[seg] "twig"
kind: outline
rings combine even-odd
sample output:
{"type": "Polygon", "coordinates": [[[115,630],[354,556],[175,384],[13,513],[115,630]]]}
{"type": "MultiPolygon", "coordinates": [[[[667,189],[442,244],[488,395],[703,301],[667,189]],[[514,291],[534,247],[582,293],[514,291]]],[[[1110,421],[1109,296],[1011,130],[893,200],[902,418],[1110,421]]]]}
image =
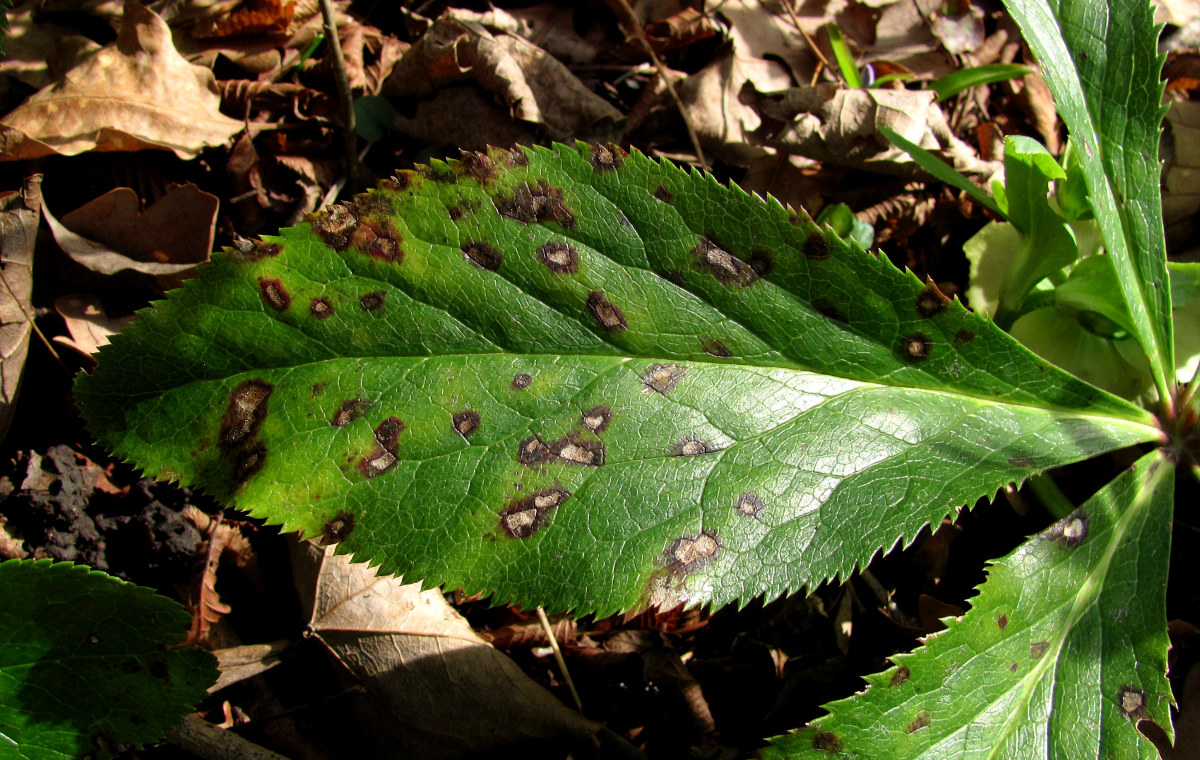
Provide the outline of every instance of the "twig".
{"type": "Polygon", "coordinates": [[[795,0],[782,3],[786,10],[795,29],[803,36],[811,51],[815,54],[819,61],[819,65],[814,72],[810,85],[815,85],[822,68],[830,68],[830,64],[817,44],[807,32],[800,23],[798,18],[795,13],[793,6],[795,0]]]}
{"type": "Polygon", "coordinates": [[[656,54],[644,32],[634,12],[626,0],[612,0],[620,8],[625,18],[622,26],[628,26],[627,32],[634,34],[647,52],[656,68],[668,92],[675,104],[683,120],[699,164],[701,168],[707,170],[708,166],[702,150],[698,135],[686,108],[677,93],[670,79],[668,70],[656,54]]]}
{"type": "Polygon", "coordinates": [[[569,672],[560,648],[543,607],[537,606],[537,614],[540,622],[548,638],[551,649],[575,704],[577,710],[582,713],[583,709],[582,703],[569,672]]]}
{"type": "Polygon", "coordinates": [[[327,40],[333,55],[334,71],[343,118],[343,139],[345,146],[349,184],[352,192],[358,190],[359,166],[357,148],[356,122],[352,95],[344,58],[337,31],[332,4],[332,0],[320,0],[320,4],[327,40]]]}

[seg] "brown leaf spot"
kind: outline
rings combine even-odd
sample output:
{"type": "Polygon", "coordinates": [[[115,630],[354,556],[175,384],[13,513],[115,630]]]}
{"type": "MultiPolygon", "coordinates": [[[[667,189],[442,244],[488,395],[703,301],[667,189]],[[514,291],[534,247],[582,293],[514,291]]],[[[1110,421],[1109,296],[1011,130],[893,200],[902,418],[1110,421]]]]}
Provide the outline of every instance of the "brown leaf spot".
{"type": "Polygon", "coordinates": [[[1036,465],[1035,461],[1032,457],[1024,455],[1018,455],[1014,456],[1010,456],[1008,460],[1009,464],[1015,467],[1020,467],[1026,469],[1034,468],[1036,465]]]}
{"type": "Polygon", "coordinates": [[[848,323],[848,319],[844,313],[827,298],[823,296],[816,299],[812,302],[813,308],[819,313],[828,318],[843,323],[848,323]]]}
{"type": "Polygon", "coordinates": [[[766,506],[764,501],[753,491],[746,491],[739,496],[736,502],[736,507],[739,512],[745,516],[754,517],[758,515],[766,506]]]}
{"type": "Polygon", "coordinates": [[[400,263],[403,259],[403,252],[400,245],[402,241],[400,234],[393,228],[391,224],[379,223],[365,218],[355,229],[351,235],[350,242],[355,248],[371,258],[390,263],[400,263]]]}
{"type": "Polygon", "coordinates": [[[170,680],[170,667],[167,661],[163,660],[154,660],[148,664],[148,670],[154,678],[161,680],[170,680]]]}
{"type": "Polygon", "coordinates": [[[342,428],[351,422],[364,416],[369,409],[371,408],[372,404],[364,398],[355,398],[343,402],[330,421],[331,425],[338,428],[342,428]]]}
{"type": "Polygon", "coordinates": [[[355,519],[352,514],[345,512],[339,512],[337,515],[325,523],[321,543],[325,545],[336,543],[342,541],[352,533],[355,526],[355,519]]]}
{"type": "Polygon", "coordinates": [[[231,450],[255,437],[268,412],[268,400],[273,390],[273,386],[261,380],[251,379],[242,382],[233,389],[219,432],[219,444],[224,449],[231,450]]]}
{"type": "Polygon", "coordinates": [[[628,326],[626,319],[621,310],[610,302],[602,291],[592,291],[589,295],[587,301],[587,307],[595,320],[601,327],[609,332],[618,332],[626,330],[628,326]]]}
{"type": "Polygon", "coordinates": [[[386,293],[383,291],[372,291],[361,296],[360,300],[360,304],[363,309],[368,312],[374,311],[383,307],[385,302],[386,293]]]}
{"type": "Polygon", "coordinates": [[[388,417],[375,428],[374,436],[377,444],[371,453],[362,458],[359,463],[359,471],[368,479],[374,478],[392,468],[398,461],[398,442],[399,436],[406,428],[405,422],[395,417],[388,417]]]}
{"type": "Polygon", "coordinates": [[[721,550],[721,543],[713,530],[706,530],[694,536],[684,536],[674,541],[670,546],[667,553],[673,563],[686,572],[692,572],[701,568],[712,562],[721,550]]]}
{"type": "Polygon", "coordinates": [[[774,261],[771,253],[762,249],[756,249],[751,252],[748,262],[751,267],[759,277],[766,277],[773,269],[774,261]]]}
{"type": "Polygon", "coordinates": [[[313,384],[311,388],[311,397],[315,399],[324,393],[325,390],[329,383],[325,381],[321,381],[313,384]]]}
{"type": "Polygon", "coordinates": [[[697,456],[707,454],[716,450],[706,442],[698,438],[689,436],[682,439],[669,447],[670,453],[674,456],[697,456]]]}
{"type": "Polygon", "coordinates": [[[1001,614],[997,620],[998,629],[1002,630],[1006,629],[1009,621],[1007,615],[1001,614]]]}
{"type": "Polygon", "coordinates": [[[685,275],[683,271],[678,269],[666,269],[656,273],[663,279],[677,286],[682,286],[685,281],[685,275]]]}
{"type": "Polygon", "coordinates": [[[944,312],[949,304],[949,300],[931,280],[918,295],[915,304],[916,311],[923,317],[930,318],[944,312]]]}
{"type": "Polygon", "coordinates": [[[390,192],[397,193],[404,192],[410,187],[412,173],[407,171],[399,173],[393,177],[384,179],[380,181],[379,186],[383,189],[390,192]]]}
{"type": "Polygon", "coordinates": [[[701,337],[701,345],[703,350],[708,354],[718,358],[730,358],[734,355],[721,341],[710,337],[701,337]]]}
{"type": "Polygon", "coordinates": [[[499,200],[496,208],[501,215],[526,224],[553,222],[568,229],[575,225],[575,216],[563,200],[563,191],[559,188],[551,186],[544,180],[539,180],[532,187],[527,184],[519,186],[509,198],[499,200]]]}
{"type": "Polygon", "coordinates": [[[611,411],[609,407],[604,405],[599,405],[583,412],[581,416],[581,424],[593,432],[598,434],[604,432],[611,422],[611,411]]]}
{"type": "Polygon", "coordinates": [[[541,246],[538,250],[538,256],[541,263],[556,274],[573,274],[578,271],[579,261],[578,251],[572,246],[564,243],[552,242],[541,246]]]}
{"type": "Polygon", "coordinates": [[[324,320],[333,315],[334,311],[332,304],[327,299],[321,298],[313,298],[310,303],[310,314],[315,318],[319,320],[324,320]]]}
{"type": "Polygon", "coordinates": [[[465,258],[476,266],[489,271],[496,271],[503,262],[503,254],[485,242],[469,241],[461,247],[465,258]]]}
{"type": "Polygon", "coordinates": [[[953,339],[953,345],[957,348],[962,346],[974,340],[975,334],[968,330],[962,329],[957,332],[953,339]]]}
{"type": "Polygon", "coordinates": [[[524,390],[530,387],[532,383],[532,379],[531,375],[525,373],[515,374],[510,384],[514,390],[524,390]]]}
{"type": "Polygon", "coordinates": [[[462,207],[455,205],[447,208],[448,215],[451,221],[458,221],[463,217],[465,213],[462,207]]]}
{"type": "Polygon", "coordinates": [[[745,288],[757,281],[758,275],[750,265],[733,255],[708,237],[701,237],[699,242],[691,251],[696,267],[713,275],[723,284],[741,288],[745,288]]]}
{"type": "Polygon", "coordinates": [[[453,429],[465,438],[469,438],[477,429],[481,420],[479,413],[471,410],[467,410],[453,414],[452,419],[453,429]]]}
{"type": "Polygon", "coordinates": [[[689,368],[683,365],[671,364],[652,364],[646,369],[641,378],[645,389],[652,390],[663,395],[668,395],[687,373],[689,368]]]}
{"type": "Polygon", "coordinates": [[[673,194],[660,183],[655,190],[654,196],[657,200],[670,205],[673,201],[673,194]]]}
{"type": "Polygon", "coordinates": [[[1044,656],[1049,647],[1049,642],[1044,640],[1042,641],[1035,642],[1030,645],[1030,657],[1034,660],[1039,660],[1044,656]]]}
{"type": "Polygon", "coordinates": [[[278,279],[269,279],[260,277],[258,280],[263,299],[269,307],[277,311],[281,312],[285,310],[289,307],[291,300],[290,295],[278,279]]]}
{"type": "Polygon", "coordinates": [[[560,461],[570,465],[591,466],[597,467],[604,465],[605,449],[603,442],[585,440],[574,434],[569,434],[549,445],[551,454],[560,461]]]}
{"type": "Polygon", "coordinates": [[[628,154],[620,147],[611,143],[607,145],[593,145],[591,149],[591,163],[594,169],[599,172],[616,170],[622,167],[624,159],[628,154]]]}
{"type": "Polygon", "coordinates": [[[910,363],[918,363],[928,358],[933,344],[928,337],[922,333],[914,333],[901,338],[899,342],[899,351],[901,358],[910,363]]]}
{"type": "Polygon", "coordinates": [[[1123,712],[1131,719],[1138,720],[1150,717],[1146,707],[1145,694],[1144,690],[1132,685],[1122,685],[1118,692],[1118,701],[1123,712]]]}
{"type": "Polygon", "coordinates": [[[521,146],[516,146],[508,151],[507,155],[504,159],[505,163],[511,168],[529,166],[529,161],[528,157],[521,146]]]}
{"type": "Polygon", "coordinates": [[[815,750],[832,754],[836,754],[842,752],[844,744],[841,738],[828,731],[824,731],[815,735],[813,739],[812,745],[815,750]]]}
{"type": "Polygon", "coordinates": [[[537,434],[522,440],[518,447],[518,460],[521,465],[532,466],[552,462],[556,458],[544,441],[537,434]]]}
{"type": "Polygon", "coordinates": [[[904,683],[911,677],[911,670],[906,666],[900,666],[893,674],[890,680],[889,687],[895,687],[904,683]]]}
{"type": "Polygon", "coordinates": [[[377,426],[374,432],[375,438],[379,445],[391,453],[396,454],[398,450],[399,435],[406,430],[406,424],[398,418],[393,416],[385,419],[377,426]]]}
{"type": "Polygon", "coordinates": [[[1089,532],[1089,519],[1083,507],[1076,509],[1064,518],[1053,524],[1038,536],[1043,540],[1051,540],[1056,541],[1065,548],[1074,548],[1083,543],[1089,532]]]}
{"type": "Polygon", "coordinates": [[[238,258],[247,261],[258,261],[279,255],[284,248],[278,243],[270,243],[260,240],[239,239],[235,242],[234,251],[238,258]]]}
{"type": "Polygon", "coordinates": [[[263,468],[267,455],[266,447],[260,443],[251,445],[248,441],[247,445],[237,450],[233,464],[234,479],[236,483],[243,483],[263,468]]]}
{"type": "Polygon", "coordinates": [[[1018,662],[1014,662],[1010,664],[1009,668],[1010,672],[1016,673],[1018,671],[1019,667],[1018,662]]]}
{"type": "Polygon", "coordinates": [[[308,215],[306,219],[311,225],[314,232],[329,246],[335,250],[340,252],[349,247],[351,232],[358,223],[357,209],[352,209],[347,205],[339,204],[330,207],[323,211],[308,215]]]}
{"type": "Polygon", "coordinates": [[[490,157],[483,153],[472,151],[461,151],[461,160],[466,174],[482,184],[486,184],[497,176],[497,169],[490,157]]]}
{"type": "Polygon", "coordinates": [[[906,733],[911,734],[917,731],[928,727],[931,722],[931,712],[927,710],[920,711],[916,718],[906,726],[906,733]]]}
{"type": "Polygon", "coordinates": [[[561,488],[554,488],[540,491],[511,504],[500,513],[500,527],[509,536],[515,538],[528,538],[538,531],[544,522],[550,510],[557,508],[571,496],[570,492],[561,488]]]}
{"type": "Polygon", "coordinates": [[[815,261],[825,260],[831,257],[832,253],[830,244],[824,233],[820,232],[812,232],[803,244],[802,253],[807,259],[815,261]]]}

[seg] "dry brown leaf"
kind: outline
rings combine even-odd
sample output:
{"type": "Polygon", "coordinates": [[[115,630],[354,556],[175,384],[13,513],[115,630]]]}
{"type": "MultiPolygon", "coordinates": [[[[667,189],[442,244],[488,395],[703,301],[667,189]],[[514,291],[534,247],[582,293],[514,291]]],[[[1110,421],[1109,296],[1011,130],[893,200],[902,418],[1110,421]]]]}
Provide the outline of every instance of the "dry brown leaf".
{"type": "Polygon", "coordinates": [[[296,5],[290,0],[246,0],[229,12],[220,16],[197,22],[192,31],[193,36],[200,38],[219,38],[239,36],[288,34],[296,5]]]}
{"type": "Polygon", "coordinates": [[[40,91],[4,118],[0,127],[0,160],[24,160],[50,155],[73,155],[87,151],[125,151],[166,148],[185,160],[195,157],[202,148],[222,144],[243,128],[241,122],[221,115],[212,72],[187,62],[174,48],[169,27],[160,17],[133,0],[128,0],[117,41],[100,49],[66,74],[61,81],[40,91]]]}
{"type": "MultiPolygon", "coordinates": [[[[547,646],[550,640],[545,629],[538,619],[512,623],[491,631],[480,633],[482,638],[501,650],[547,646]]],[[[560,617],[550,626],[556,641],[562,648],[574,646],[578,638],[578,626],[575,620],[569,617],[560,617]]]]}
{"type": "Polygon", "coordinates": [[[113,319],[108,317],[99,299],[93,296],[84,294],[70,294],[56,299],[54,305],[56,312],[63,318],[71,337],[54,336],[52,341],[71,348],[88,357],[94,355],[99,348],[109,342],[109,337],[117,333],[133,320],[132,316],[113,319]]]}
{"type": "Polygon", "coordinates": [[[183,511],[183,516],[193,524],[205,537],[205,566],[195,581],[191,596],[192,623],[185,644],[207,645],[211,628],[232,609],[221,601],[215,587],[220,558],[227,553],[239,567],[247,567],[254,562],[255,556],[249,541],[242,533],[239,525],[222,522],[221,518],[208,515],[189,504],[183,511]]]}
{"type": "Polygon", "coordinates": [[[614,107],[593,93],[560,62],[523,38],[505,34],[494,34],[478,24],[461,22],[443,16],[407,51],[383,86],[381,93],[394,102],[408,98],[427,98],[448,85],[472,82],[498,98],[509,110],[511,118],[540,125],[547,136],[553,139],[603,137],[620,123],[624,117],[614,107]]]}
{"type": "Polygon", "coordinates": [[[842,89],[832,84],[813,87],[802,87],[771,93],[744,91],[741,97],[762,115],[765,123],[756,136],[763,144],[830,164],[864,169],[901,176],[919,176],[920,171],[905,152],[891,145],[878,131],[879,126],[887,127],[924,148],[938,152],[958,170],[966,174],[989,178],[1000,170],[999,163],[982,161],[971,147],[952,133],[932,91],[865,89],[842,89]]]}
{"type": "Polygon", "coordinates": [[[6,12],[9,29],[4,41],[5,55],[0,61],[0,78],[10,76],[25,84],[38,89],[48,86],[95,51],[100,49],[100,45],[70,29],[34,20],[33,13],[40,4],[39,0],[29,0],[6,12]]]}
{"type": "Polygon", "coordinates": [[[21,190],[0,193],[0,277],[3,281],[0,290],[0,440],[4,437],[11,423],[32,331],[32,261],[42,203],[40,174],[26,179],[21,190]]]}
{"type": "Polygon", "coordinates": [[[126,269],[157,275],[179,273],[207,260],[214,236],[218,199],[189,184],[173,188],[142,213],[137,195],[131,188],[117,188],[69,213],[60,221],[44,208],[46,219],[59,246],[77,262],[101,274],[111,274],[126,269]]]}
{"type": "Polygon", "coordinates": [[[422,592],[419,584],[404,584],[397,578],[381,578],[364,563],[351,564],[347,558],[307,542],[294,546],[292,567],[302,602],[309,611],[310,630],[389,712],[399,745],[394,752],[397,757],[445,758],[486,751],[529,738],[564,737],[587,739],[602,727],[569,709],[523,673],[508,657],[482,640],[435,589],[422,592]]]}

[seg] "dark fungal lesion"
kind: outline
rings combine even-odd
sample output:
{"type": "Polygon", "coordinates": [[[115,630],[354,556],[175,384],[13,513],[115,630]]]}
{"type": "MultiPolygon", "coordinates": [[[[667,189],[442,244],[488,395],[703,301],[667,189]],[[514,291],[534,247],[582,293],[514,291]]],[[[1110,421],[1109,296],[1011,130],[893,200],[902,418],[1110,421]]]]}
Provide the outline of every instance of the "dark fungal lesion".
{"type": "Polygon", "coordinates": [[[359,470],[368,480],[380,475],[394,467],[399,460],[399,437],[406,429],[405,423],[395,416],[384,419],[374,430],[375,445],[371,452],[364,456],[359,462],[359,470]]]}
{"type": "Polygon", "coordinates": [[[510,383],[510,387],[515,390],[520,391],[527,389],[532,385],[533,379],[531,375],[527,373],[517,373],[512,379],[510,383]]]}
{"type": "Polygon", "coordinates": [[[756,517],[766,506],[765,502],[758,495],[755,491],[746,491],[741,494],[736,501],[735,506],[738,512],[743,515],[750,517],[756,517]]]}
{"type": "Polygon", "coordinates": [[[355,518],[353,514],[344,511],[339,513],[324,524],[321,543],[325,545],[336,543],[342,541],[352,533],[355,527],[355,518]]]}
{"type": "Polygon", "coordinates": [[[531,537],[540,530],[551,510],[556,509],[572,496],[571,492],[561,488],[553,488],[539,491],[514,502],[505,507],[500,514],[500,527],[505,534],[512,538],[522,539],[531,537]]]}
{"type": "Polygon", "coordinates": [[[481,420],[480,414],[472,410],[465,410],[452,414],[452,426],[455,431],[465,438],[469,438],[479,427],[481,420]]]}
{"type": "Polygon", "coordinates": [[[621,309],[609,301],[604,292],[597,290],[590,293],[586,302],[587,308],[598,325],[606,331],[614,333],[628,329],[628,323],[621,309]]]}
{"type": "Polygon", "coordinates": [[[805,258],[814,261],[826,260],[832,256],[832,247],[826,235],[822,232],[818,231],[814,231],[807,238],[802,247],[802,253],[805,258]]]}
{"type": "Polygon", "coordinates": [[[518,445],[518,462],[524,466],[531,467],[556,463],[576,466],[599,467],[605,464],[605,447],[603,442],[586,439],[575,433],[570,433],[552,442],[548,443],[536,434],[522,440],[518,445]]]}
{"type": "Polygon", "coordinates": [[[581,413],[581,425],[586,428],[597,434],[602,433],[607,429],[611,422],[611,409],[605,405],[598,405],[581,413]]]}
{"type": "Polygon", "coordinates": [[[725,359],[732,358],[733,354],[725,345],[724,343],[717,339],[705,336],[701,338],[701,346],[704,352],[712,356],[725,359]]]}
{"type": "Polygon", "coordinates": [[[566,229],[574,228],[575,224],[575,215],[565,202],[563,190],[549,184],[543,179],[539,179],[533,185],[523,184],[517,187],[509,197],[498,199],[496,209],[500,215],[527,224],[553,222],[566,229]]]}
{"type": "Polygon", "coordinates": [[[949,307],[949,298],[942,293],[935,283],[930,280],[918,295],[915,302],[915,309],[922,317],[930,318],[942,313],[949,307]]]}
{"type": "Polygon", "coordinates": [[[591,147],[590,160],[593,169],[598,172],[614,171],[621,168],[628,153],[620,147],[611,143],[606,145],[596,144],[591,147]]]}
{"type": "Polygon", "coordinates": [[[718,450],[716,447],[696,436],[686,436],[669,447],[670,454],[674,456],[683,456],[687,457],[698,456],[714,452],[718,450]]]}
{"type": "Polygon", "coordinates": [[[386,295],[385,291],[371,291],[361,296],[359,300],[363,311],[372,312],[381,308],[385,305],[386,295]]]}
{"type": "Polygon", "coordinates": [[[574,247],[566,243],[558,242],[551,242],[543,245],[539,248],[537,253],[539,261],[551,271],[557,274],[574,274],[578,272],[579,266],[579,253],[574,247]]]}
{"type": "Polygon", "coordinates": [[[323,298],[312,298],[310,302],[310,314],[318,320],[325,320],[334,314],[334,309],[331,302],[327,299],[323,298]]]}
{"type": "Polygon", "coordinates": [[[658,393],[665,396],[670,393],[689,371],[687,366],[675,364],[656,364],[648,365],[641,378],[644,388],[658,393]]]}
{"type": "Polygon", "coordinates": [[[353,398],[343,402],[331,417],[330,422],[331,426],[339,428],[344,427],[354,420],[361,418],[369,411],[372,405],[366,398],[353,398]]]}
{"type": "Polygon", "coordinates": [[[274,386],[260,379],[250,379],[242,382],[233,389],[219,429],[218,442],[232,474],[231,490],[235,490],[261,470],[267,461],[268,449],[257,437],[268,415],[268,401],[274,390],[274,386]]]}
{"type": "Polygon", "coordinates": [[[275,311],[282,312],[288,309],[291,303],[291,296],[279,279],[275,279],[260,277],[258,283],[264,302],[275,311]]]}
{"type": "Polygon", "coordinates": [[[503,254],[497,249],[484,241],[469,241],[460,246],[465,259],[479,268],[489,271],[497,271],[503,262],[503,254]]]}
{"type": "Polygon", "coordinates": [[[922,362],[928,358],[932,349],[932,341],[923,333],[915,333],[902,337],[899,342],[898,349],[901,358],[910,363],[922,362]]]}
{"type": "Polygon", "coordinates": [[[742,288],[748,287],[758,280],[759,276],[752,266],[732,254],[709,236],[702,236],[691,252],[696,268],[711,275],[724,285],[742,288]]]}
{"type": "Polygon", "coordinates": [[[283,246],[278,243],[269,242],[262,240],[255,240],[240,238],[235,241],[233,248],[229,249],[235,257],[244,261],[257,261],[278,256],[283,250],[283,246]]]}

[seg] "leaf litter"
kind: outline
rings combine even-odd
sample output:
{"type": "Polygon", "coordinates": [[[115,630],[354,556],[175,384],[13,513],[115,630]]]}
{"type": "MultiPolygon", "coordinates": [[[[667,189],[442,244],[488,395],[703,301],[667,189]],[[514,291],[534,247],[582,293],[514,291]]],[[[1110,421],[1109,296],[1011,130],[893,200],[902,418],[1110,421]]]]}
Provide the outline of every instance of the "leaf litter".
{"type": "MultiPolygon", "coordinates": [[[[387,663],[413,652],[417,663],[461,666],[481,660],[485,674],[466,698],[505,703],[496,686],[516,684],[533,711],[501,719],[524,735],[595,736],[598,720],[651,757],[680,747],[738,747],[743,754],[765,737],[813,716],[827,697],[860,689],[856,674],[881,670],[886,656],[936,627],[938,615],[960,608],[979,579],[978,557],[993,557],[1037,527],[1026,518],[1014,528],[1002,501],[872,563],[869,574],[766,605],[752,600],[744,610],[654,612],[628,618],[558,622],[556,633],[584,697],[585,718],[552,700],[566,695],[532,612],[454,597],[466,623],[435,593],[372,577],[358,565],[356,582],[337,581],[348,614],[353,608],[378,624],[368,635],[280,602],[294,592],[268,575],[204,571],[200,532],[179,516],[193,503],[211,516],[217,506],[189,493],[169,495],[167,488],[83,455],[90,441],[64,402],[68,375],[35,345],[26,366],[17,358],[29,321],[8,319],[15,301],[3,293],[4,327],[25,332],[4,342],[4,393],[11,413],[15,382],[32,371],[15,412],[9,447],[17,453],[0,476],[5,556],[22,553],[78,559],[171,591],[172,586],[201,588],[196,618],[211,646],[247,634],[255,642],[293,637],[305,621],[336,659],[350,667],[326,680],[293,672],[288,684],[313,687],[304,701],[274,693],[265,714],[320,702],[348,672],[372,705],[329,714],[361,727],[363,714],[387,725],[403,707],[396,694],[410,689],[387,663]],[[441,642],[434,649],[405,650],[396,637],[441,642]],[[421,610],[434,634],[404,618],[421,610]]],[[[176,4],[161,7],[162,16],[133,2],[102,2],[80,13],[117,31],[100,34],[68,15],[40,16],[29,1],[10,13],[12,55],[0,62],[0,78],[13,85],[0,96],[8,199],[16,201],[23,245],[33,252],[27,173],[45,170],[48,199],[61,218],[42,241],[46,260],[66,261],[46,240],[87,263],[68,278],[39,270],[39,288],[21,302],[56,341],[72,345],[71,369],[167,284],[125,270],[159,275],[203,260],[213,246],[233,246],[315,212],[345,178],[341,126],[327,45],[316,43],[321,28],[316,0],[176,4]],[[63,163],[29,164],[35,157],[57,156],[63,163]]],[[[851,92],[840,83],[822,26],[834,21],[854,46],[861,64],[932,80],[956,67],[1022,59],[1010,20],[982,5],[960,3],[946,15],[939,3],[806,4],[740,0],[705,9],[693,2],[630,2],[638,23],[666,68],[706,154],[717,157],[723,178],[800,200],[815,213],[823,203],[845,203],[875,226],[876,243],[950,296],[963,293],[966,277],[929,251],[954,249],[964,209],[982,224],[980,211],[912,169],[874,133],[900,121],[910,136],[984,181],[995,169],[984,137],[988,132],[1039,134],[1052,147],[1061,135],[1040,74],[975,90],[952,103],[936,104],[914,86],[851,92]]],[[[613,140],[681,161],[697,160],[667,86],[640,44],[602,7],[566,8],[562,3],[516,8],[504,2],[486,11],[451,6],[431,18],[409,8],[373,11],[339,0],[333,4],[354,96],[383,93],[398,113],[379,140],[370,143],[366,163],[377,179],[458,150],[555,140],[613,140]]],[[[1196,235],[1186,221],[1195,202],[1186,176],[1167,197],[1176,231],[1186,241],[1196,235]]],[[[601,290],[593,301],[597,330],[620,332],[628,320],[601,290]]],[[[273,746],[297,754],[339,735],[296,729],[291,737],[276,734],[273,746]]],[[[747,521],[762,520],[771,496],[762,489],[733,496],[731,504],[747,521]]],[[[566,248],[546,249],[544,265],[549,276],[573,277],[583,266],[566,248]]],[[[716,552],[716,540],[687,533],[674,561],[701,561],[716,552]]],[[[447,411],[447,432],[462,438],[487,434],[463,406],[447,411]]],[[[250,524],[242,528],[278,572],[282,539],[250,524]]],[[[599,407],[581,412],[578,429],[600,435],[618,411],[599,407]]],[[[1189,135],[1188,101],[1200,87],[1180,76],[1177,136],[1189,135]]],[[[532,375],[505,381],[505,393],[541,393],[532,375]]],[[[684,376],[649,381],[647,393],[670,394],[684,376]]],[[[482,747],[471,726],[454,725],[459,745],[482,747]]],[[[1185,172],[1196,138],[1179,138],[1176,151],[1185,172]]],[[[382,316],[385,304],[364,290],[361,310],[382,316]]],[[[679,440],[680,455],[700,454],[700,441],[679,440]]],[[[325,574],[324,565],[343,560],[306,548],[325,574]]],[[[352,521],[330,521],[334,536],[353,529],[352,521]]],[[[443,692],[453,685],[429,680],[429,688],[443,692]]],[[[6,246],[4,272],[16,269],[6,246]]]]}

